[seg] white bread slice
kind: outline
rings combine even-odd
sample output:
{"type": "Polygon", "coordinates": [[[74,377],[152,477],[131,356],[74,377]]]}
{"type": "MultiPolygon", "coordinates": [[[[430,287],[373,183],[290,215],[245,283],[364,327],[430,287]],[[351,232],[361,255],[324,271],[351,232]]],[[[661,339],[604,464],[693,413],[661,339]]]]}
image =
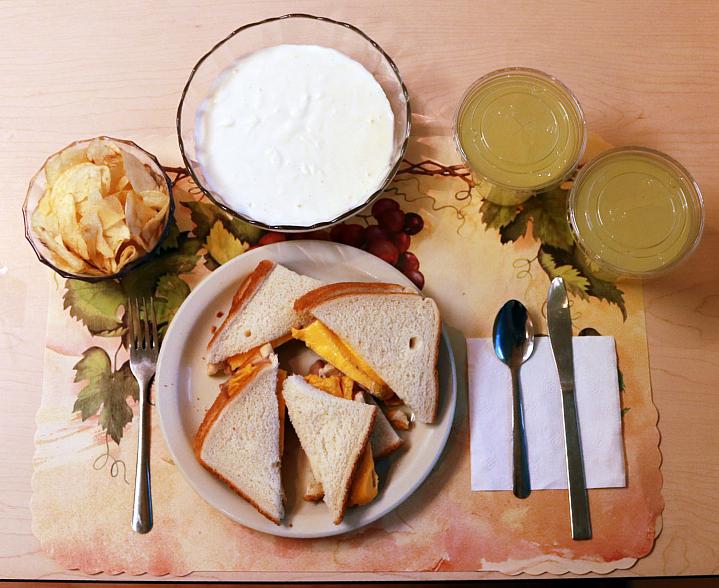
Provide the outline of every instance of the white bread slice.
{"type": "Polygon", "coordinates": [[[313,387],[300,376],[294,375],[286,379],[283,388],[283,393],[290,419],[303,449],[307,455],[314,478],[321,483],[324,491],[324,500],[330,511],[334,524],[339,524],[343,519],[349,497],[350,489],[360,458],[368,442],[378,409],[370,405],[342,399],[326,393],[313,387]]]}
{"type": "Polygon", "coordinates": [[[296,273],[280,265],[264,259],[242,283],[233,298],[230,309],[222,324],[213,335],[209,342],[207,358],[211,373],[217,373],[226,359],[234,355],[247,352],[268,342],[272,342],[289,335],[293,326],[298,322],[298,316],[292,305],[297,298],[321,285],[320,281],[296,273]]]}
{"type": "MultiPolygon", "coordinates": [[[[375,461],[387,456],[403,445],[403,440],[396,432],[382,411],[377,408],[375,421],[370,438],[373,457],[375,461]]],[[[308,475],[303,498],[307,501],[316,502],[322,500],[324,492],[321,482],[317,481],[310,471],[308,475]]],[[[375,401],[368,395],[359,392],[355,396],[355,401],[358,402],[371,404],[376,406],[375,401]]]]}
{"type": "Polygon", "coordinates": [[[284,404],[279,397],[277,356],[273,355],[263,362],[263,366],[243,384],[233,385],[232,378],[222,385],[220,393],[207,413],[196,435],[193,446],[197,458],[203,466],[249,502],[262,514],[277,525],[284,516],[283,495],[281,480],[281,422],[284,418],[284,404]]]}
{"type": "MultiPolygon", "coordinates": [[[[377,411],[377,415],[370,439],[374,461],[376,461],[389,455],[403,445],[403,441],[384,414],[378,407],[377,411]]],[[[360,392],[355,397],[355,401],[366,402],[376,406],[376,403],[371,396],[360,392]]]]}
{"type": "Polygon", "coordinates": [[[419,422],[432,423],[435,419],[439,397],[437,367],[441,326],[439,312],[435,302],[418,294],[403,292],[365,292],[336,296],[306,310],[352,347],[372,368],[377,374],[412,410],[419,422]]]}

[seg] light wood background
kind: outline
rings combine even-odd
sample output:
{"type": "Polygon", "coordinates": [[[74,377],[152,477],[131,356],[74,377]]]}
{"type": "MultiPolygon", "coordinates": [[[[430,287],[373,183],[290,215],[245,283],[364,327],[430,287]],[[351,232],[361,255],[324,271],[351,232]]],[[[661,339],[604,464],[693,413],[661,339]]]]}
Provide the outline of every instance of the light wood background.
{"type": "MultiPolygon", "coordinates": [[[[575,91],[585,108],[590,127],[614,144],[644,144],[670,153],[692,170],[704,192],[707,211],[705,237],[695,257],[669,276],[645,285],[653,396],[660,412],[665,500],[664,527],[653,553],[623,575],[719,574],[719,425],[719,50],[719,1],[614,1],[367,2],[140,2],[0,1],[0,302],[0,577],[72,579],[80,576],[63,570],[42,554],[31,531],[29,506],[35,412],[39,404],[46,311],[47,273],[24,241],[20,209],[27,182],[47,155],[75,139],[104,134],[132,139],[152,134],[173,136],[175,109],[189,70],[205,50],[240,24],[289,12],[310,12],[352,22],[373,37],[394,58],[409,88],[418,125],[446,129],[460,95],[474,79],[496,67],[529,65],[555,74],[575,91]]],[[[222,580],[261,579],[258,575],[229,575],[222,580]]],[[[293,578],[281,573],[264,578],[285,581],[293,578]]],[[[201,574],[193,579],[210,579],[214,574],[201,574]]]]}

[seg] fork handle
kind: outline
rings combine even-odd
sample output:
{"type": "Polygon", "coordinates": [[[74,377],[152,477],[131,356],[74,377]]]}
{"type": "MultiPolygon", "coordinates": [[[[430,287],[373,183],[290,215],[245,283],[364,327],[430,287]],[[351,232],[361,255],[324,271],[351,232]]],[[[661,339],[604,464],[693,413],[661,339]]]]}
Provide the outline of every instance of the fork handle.
{"type": "Polygon", "coordinates": [[[152,528],[153,522],[151,491],[150,459],[150,423],[149,380],[143,381],[138,379],[139,389],[139,427],[133,510],[132,527],[135,532],[142,534],[149,532],[152,528]]]}

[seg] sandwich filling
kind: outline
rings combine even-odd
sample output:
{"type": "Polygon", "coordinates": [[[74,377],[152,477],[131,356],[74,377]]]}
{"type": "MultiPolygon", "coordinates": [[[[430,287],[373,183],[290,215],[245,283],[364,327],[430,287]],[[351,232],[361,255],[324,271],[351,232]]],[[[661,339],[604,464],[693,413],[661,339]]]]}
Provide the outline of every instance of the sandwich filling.
{"type": "Polygon", "coordinates": [[[332,365],[362,386],[375,396],[381,399],[387,399],[394,394],[389,387],[376,373],[359,354],[355,352],[349,344],[333,332],[318,319],[302,329],[292,329],[292,337],[302,341],[313,351],[332,365]]]}
{"type": "MultiPolygon", "coordinates": [[[[226,365],[230,372],[235,372],[242,369],[262,355],[260,351],[264,345],[259,345],[245,352],[236,354],[227,358],[225,361],[226,365]]],[[[269,343],[272,349],[276,349],[293,338],[290,333],[277,338],[269,343]]]]}

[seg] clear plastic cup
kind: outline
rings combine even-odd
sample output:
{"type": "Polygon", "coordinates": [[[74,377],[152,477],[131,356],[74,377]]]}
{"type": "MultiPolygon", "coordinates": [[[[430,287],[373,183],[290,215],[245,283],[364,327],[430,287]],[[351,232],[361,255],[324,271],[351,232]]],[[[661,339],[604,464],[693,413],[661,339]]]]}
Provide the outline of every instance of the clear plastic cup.
{"type": "Polygon", "coordinates": [[[509,68],[492,72],[476,81],[465,94],[455,115],[454,138],[459,153],[476,177],[491,184],[490,200],[500,199],[499,204],[514,204],[527,199],[531,194],[553,188],[569,178],[576,168],[585,149],[587,137],[586,123],[581,106],[570,90],[554,77],[537,70],[525,68],[509,68]]]}
{"type": "Polygon", "coordinates": [[[700,240],[704,223],[704,208],[700,189],[688,171],[679,163],[664,153],[643,147],[622,147],[607,151],[596,157],[581,169],[575,180],[569,197],[568,208],[569,223],[578,246],[586,258],[600,269],[604,275],[619,277],[648,278],[663,273],[688,257],[700,240]]]}

